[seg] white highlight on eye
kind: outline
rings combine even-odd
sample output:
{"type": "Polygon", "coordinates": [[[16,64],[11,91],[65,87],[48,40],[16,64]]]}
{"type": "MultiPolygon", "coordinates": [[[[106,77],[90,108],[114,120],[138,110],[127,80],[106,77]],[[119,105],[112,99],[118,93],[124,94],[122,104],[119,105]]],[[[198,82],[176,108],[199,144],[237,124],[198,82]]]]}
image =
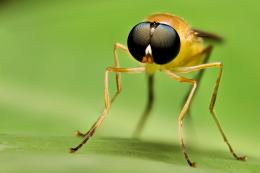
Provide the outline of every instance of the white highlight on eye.
{"type": "Polygon", "coordinates": [[[145,52],[146,55],[149,55],[147,54],[152,55],[152,50],[150,44],[149,44],[146,49],[145,52]]]}

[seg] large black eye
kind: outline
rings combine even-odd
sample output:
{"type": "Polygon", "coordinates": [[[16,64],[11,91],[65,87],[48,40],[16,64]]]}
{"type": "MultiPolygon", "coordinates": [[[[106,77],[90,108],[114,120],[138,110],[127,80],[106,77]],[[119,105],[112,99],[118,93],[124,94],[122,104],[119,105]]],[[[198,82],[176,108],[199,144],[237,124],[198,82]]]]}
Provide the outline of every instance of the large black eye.
{"type": "Polygon", "coordinates": [[[145,51],[146,49],[150,44],[151,48],[151,52],[153,59],[153,61],[157,64],[165,64],[171,61],[178,55],[180,48],[180,38],[178,34],[175,30],[175,29],[168,25],[154,22],[143,22],[134,26],[132,30],[130,31],[127,42],[129,51],[135,59],[141,62],[142,62],[143,57],[145,56],[145,51]]]}
{"type": "Polygon", "coordinates": [[[152,35],[151,41],[150,44],[152,49],[152,53],[153,59],[156,64],[165,64],[171,61],[178,55],[180,48],[180,38],[177,32],[171,26],[163,24],[161,24],[157,26],[152,35]]]}
{"type": "Polygon", "coordinates": [[[130,31],[127,42],[128,48],[133,57],[137,60],[141,62],[142,62],[142,60],[145,55],[145,50],[149,44],[150,42],[151,37],[151,33],[150,22],[143,22],[134,26],[132,30],[130,31]]]}

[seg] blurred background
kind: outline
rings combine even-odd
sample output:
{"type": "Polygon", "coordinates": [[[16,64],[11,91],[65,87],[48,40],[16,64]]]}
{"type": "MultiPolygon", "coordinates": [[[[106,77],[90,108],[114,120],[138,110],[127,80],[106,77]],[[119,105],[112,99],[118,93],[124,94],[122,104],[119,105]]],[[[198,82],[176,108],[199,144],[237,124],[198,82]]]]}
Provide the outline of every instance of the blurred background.
{"type": "MultiPolygon", "coordinates": [[[[1,0],[0,6],[0,172],[72,172],[114,172],[119,171],[154,172],[159,171],[170,172],[174,171],[185,172],[255,172],[259,171],[260,144],[259,88],[259,53],[260,28],[259,0],[233,1],[221,0],[217,1],[203,0],[199,1],[185,0],[144,1],[94,0],[54,0],[37,1],[27,0],[1,0]],[[216,105],[216,111],[220,121],[231,143],[237,152],[248,155],[250,159],[245,163],[235,161],[229,153],[208,110],[211,94],[218,71],[213,69],[206,71],[199,91],[192,105],[192,118],[184,122],[186,142],[191,156],[199,165],[199,169],[189,169],[179,149],[177,131],[177,117],[180,110],[183,97],[188,89],[188,85],[175,82],[162,73],[156,74],[155,88],[156,92],[155,107],[140,140],[130,139],[145,105],[147,90],[145,75],[122,75],[123,89],[121,94],[113,105],[108,117],[89,143],[89,148],[85,147],[76,155],[68,155],[68,148],[77,144],[80,140],[72,135],[77,130],[87,131],[104,108],[103,87],[104,68],[113,64],[113,44],[119,42],[126,45],[126,39],[131,28],[146,17],[157,12],[165,12],[175,14],[184,18],[194,27],[219,34],[225,38],[225,43],[215,46],[210,61],[220,61],[224,63],[224,70],[216,105]]],[[[122,67],[132,67],[139,64],[120,51],[120,63],[122,67]]],[[[111,93],[115,91],[114,78],[110,84],[111,93]]]]}

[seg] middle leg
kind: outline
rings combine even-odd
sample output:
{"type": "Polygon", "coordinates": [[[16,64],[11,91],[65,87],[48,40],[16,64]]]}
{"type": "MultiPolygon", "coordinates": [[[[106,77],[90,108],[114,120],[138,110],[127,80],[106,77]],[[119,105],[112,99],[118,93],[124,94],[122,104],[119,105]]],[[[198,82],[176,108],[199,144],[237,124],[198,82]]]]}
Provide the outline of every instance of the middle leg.
{"type": "Polygon", "coordinates": [[[222,128],[214,110],[215,103],[218,91],[220,80],[221,80],[223,64],[219,62],[215,62],[215,63],[202,64],[197,66],[187,67],[181,67],[177,69],[175,69],[176,72],[183,73],[187,73],[204,69],[214,67],[218,68],[218,70],[219,70],[217,79],[215,83],[214,89],[212,95],[210,103],[210,108],[209,106],[210,112],[222,136],[230,151],[234,157],[238,160],[246,160],[246,156],[240,156],[236,154],[224,132],[222,128]]]}

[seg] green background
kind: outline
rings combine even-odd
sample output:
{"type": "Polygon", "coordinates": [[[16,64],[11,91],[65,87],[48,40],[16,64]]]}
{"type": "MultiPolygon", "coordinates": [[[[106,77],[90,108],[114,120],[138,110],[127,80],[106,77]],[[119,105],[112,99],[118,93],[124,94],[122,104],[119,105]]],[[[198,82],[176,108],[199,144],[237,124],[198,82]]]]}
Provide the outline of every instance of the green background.
{"type": "MultiPolygon", "coordinates": [[[[0,1],[0,172],[6,173],[11,172],[131,172],[226,172],[244,173],[260,171],[259,96],[259,58],[260,22],[259,1],[204,0],[200,1],[186,0],[144,1],[138,0],[126,1],[114,0],[86,1],[82,0],[10,1],[0,1]],[[206,71],[199,91],[192,105],[192,118],[184,122],[185,138],[191,159],[197,162],[199,168],[193,169],[188,167],[179,148],[177,133],[177,117],[181,107],[182,99],[188,88],[187,84],[181,84],[169,79],[165,74],[160,73],[156,74],[156,100],[154,109],[140,140],[132,139],[132,133],[144,108],[146,99],[146,86],[145,75],[123,75],[123,91],[114,104],[107,118],[96,134],[82,150],[73,155],[68,153],[69,148],[79,143],[80,139],[73,136],[75,130],[87,130],[101,113],[104,105],[103,92],[103,83],[104,69],[113,64],[113,43],[118,42],[125,44],[130,29],[147,16],[156,12],[166,12],[175,14],[184,18],[194,27],[220,34],[225,38],[225,43],[215,47],[210,61],[220,61],[224,63],[224,71],[216,104],[216,111],[220,121],[232,145],[238,153],[247,155],[249,159],[245,162],[237,161],[231,156],[218,131],[208,110],[210,97],[217,73],[214,69],[206,71]]],[[[139,64],[120,52],[120,64],[124,67],[133,67],[139,64]]],[[[115,91],[114,78],[110,83],[111,91],[115,91]]]]}

